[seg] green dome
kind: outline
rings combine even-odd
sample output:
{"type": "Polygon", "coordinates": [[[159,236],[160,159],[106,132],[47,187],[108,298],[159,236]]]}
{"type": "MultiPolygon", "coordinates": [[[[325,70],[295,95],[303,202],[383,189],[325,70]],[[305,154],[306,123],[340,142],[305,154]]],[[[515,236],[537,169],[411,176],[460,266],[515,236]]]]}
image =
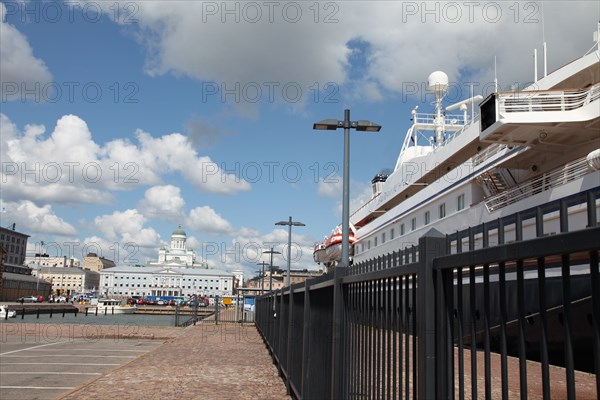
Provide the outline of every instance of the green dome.
{"type": "Polygon", "coordinates": [[[179,224],[177,229],[173,231],[172,235],[175,235],[186,236],[186,232],[182,229],[181,224],[180,226],[179,224]]]}

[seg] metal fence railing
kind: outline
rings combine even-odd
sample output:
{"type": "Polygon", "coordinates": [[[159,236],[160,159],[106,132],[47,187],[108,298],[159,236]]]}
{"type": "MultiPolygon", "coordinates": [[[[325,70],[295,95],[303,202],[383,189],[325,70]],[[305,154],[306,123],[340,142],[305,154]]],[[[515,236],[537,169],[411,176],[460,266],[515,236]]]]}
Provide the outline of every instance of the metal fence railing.
{"type": "Polygon", "coordinates": [[[598,259],[600,248],[600,230],[597,219],[597,202],[600,192],[598,188],[450,235],[431,230],[414,246],[343,269],[338,267],[333,273],[260,296],[256,304],[256,323],[291,394],[297,399],[482,398],[597,398],[600,393],[599,371],[600,367],[600,285],[598,259]],[[568,230],[568,207],[587,206],[588,227],[577,230],[568,230]],[[548,236],[543,231],[543,217],[547,212],[559,212],[561,232],[548,236]],[[533,219],[537,228],[537,238],[522,240],[523,221],[533,219]],[[504,243],[504,232],[509,227],[516,232],[516,241],[504,243]],[[491,231],[498,237],[497,243],[489,243],[491,231]],[[484,241],[475,246],[476,237],[484,241]],[[576,384],[582,378],[585,384],[576,384]]]}

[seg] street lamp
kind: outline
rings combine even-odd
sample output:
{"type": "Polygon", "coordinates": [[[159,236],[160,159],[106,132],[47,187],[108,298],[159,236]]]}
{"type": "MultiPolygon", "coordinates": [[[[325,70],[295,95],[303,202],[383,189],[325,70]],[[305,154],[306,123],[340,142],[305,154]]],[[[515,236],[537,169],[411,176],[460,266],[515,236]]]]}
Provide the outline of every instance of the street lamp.
{"type": "Polygon", "coordinates": [[[313,129],[318,130],[335,130],[339,128],[344,128],[344,148],[343,171],[343,191],[342,214],[342,252],[341,267],[349,267],[349,178],[350,128],[358,130],[356,131],[375,132],[379,132],[382,126],[367,120],[350,121],[350,109],[344,111],[344,121],[328,119],[313,124],[313,129]]]}
{"type": "Polygon", "coordinates": [[[41,272],[41,266],[40,264],[43,252],[44,241],[40,241],[40,247],[39,260],[37,265],[36,284],[36,296],[39,296],[39,276],[41,272]]]}
{"type": "Polygon", "coordinates": [[[288,221],[280,221],[274,224],[280,226],[289,226],[288,235],[288,251],[287,258],[288,256],[287,265],[287,269],[286,286],[290,286],[290,280],[291,258],[291,238],[292,226],[305,226],[305,224],[301,222],[296,221],[292,221],[292,217],[290,216],[288,221]]]}
{"type": "Polygon", "coordinates": [[[273,250],[273,247],[271,247],[271,249],[267,251],[263,251],[263,254],[270,254],[270,268],[269,291],[272,291],[272,283],[273,263],[273,254],[281,254],[280,252],[276,251],[273,250]]]}
{"type": "Polygon", "coordinates": [[[262,267],[261,284],[261,294],[263,294],[264,290],[264,278],[265,274],[264,269],[265,269],[265,265],[269,265],[269,264],[263,261],[261,263],[257,263],[257,265],[261,265],[262,267]]]}

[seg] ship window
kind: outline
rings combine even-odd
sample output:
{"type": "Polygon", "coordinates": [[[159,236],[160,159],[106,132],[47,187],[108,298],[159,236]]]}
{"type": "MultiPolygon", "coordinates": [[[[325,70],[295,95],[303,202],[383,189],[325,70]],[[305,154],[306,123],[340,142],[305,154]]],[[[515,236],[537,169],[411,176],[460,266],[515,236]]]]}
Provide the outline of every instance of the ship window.
{"type": "Polygon", "coordinates": [[[439,217],[440,219],[445,217],[446,213],[445,203],[444,203],[439,206],[439,217]]]}
{"type": "Polygon", "coordinates": [[[400,226],[400,234],[401,236],[405,234],[405,226],[403,222],[400,226]]]}
{"type": "Polygon", "coordinates": [[[375,248],[378,244],[378,239],[376,236],[374,239],[374,246],[375,248]]]}
{"type": "Polygon", "coordinates": [[[394,238],[394,228],[391,228],[390,231],[390,240],[393,240],[394,238]]]}
{"type": "Polygon", "coordinates": [[[424,224],[426,225],[430,223],[430,211],[426,211],[424,215],[424,224]]]}
{"type": "Polygon", "coordinates": [[[386,234],[384,231],[382,234],[382,244],[385,243],[386,239],[386,234]]]}
{"type": "Polygon", "coordinates": [[[465,204],[464,201],[464,194],[461,194],[457,199],[457,210],[461,210],[463,209],[465,204]]]}
{"type": "Polygon", "coordinates": [[[411,230],[413,230],[413,232],[416,228],[416,219],[414,216],[411,220],[411,230]]]}
{"type": "Polygon", "coordinates": [[[367,242],[367,249],[370,249],[371,245],[371,241],[369,239],[367,242]]]}

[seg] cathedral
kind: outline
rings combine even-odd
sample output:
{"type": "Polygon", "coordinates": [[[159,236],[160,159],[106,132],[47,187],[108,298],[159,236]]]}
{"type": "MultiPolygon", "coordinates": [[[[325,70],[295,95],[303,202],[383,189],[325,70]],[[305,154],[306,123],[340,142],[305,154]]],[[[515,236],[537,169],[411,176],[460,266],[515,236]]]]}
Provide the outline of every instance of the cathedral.
{"type": "Polygon", "coordinates": [[[197,261],[195,251],[186,247],[186,241],[187,237],[186,233],[182,228],[180,224],[172,233],[170,246],[164,246],[160,248],[157,261],[148,261],[147,266],[170,266],[188,268],[208,268],[208,263],[197,261]]]}

